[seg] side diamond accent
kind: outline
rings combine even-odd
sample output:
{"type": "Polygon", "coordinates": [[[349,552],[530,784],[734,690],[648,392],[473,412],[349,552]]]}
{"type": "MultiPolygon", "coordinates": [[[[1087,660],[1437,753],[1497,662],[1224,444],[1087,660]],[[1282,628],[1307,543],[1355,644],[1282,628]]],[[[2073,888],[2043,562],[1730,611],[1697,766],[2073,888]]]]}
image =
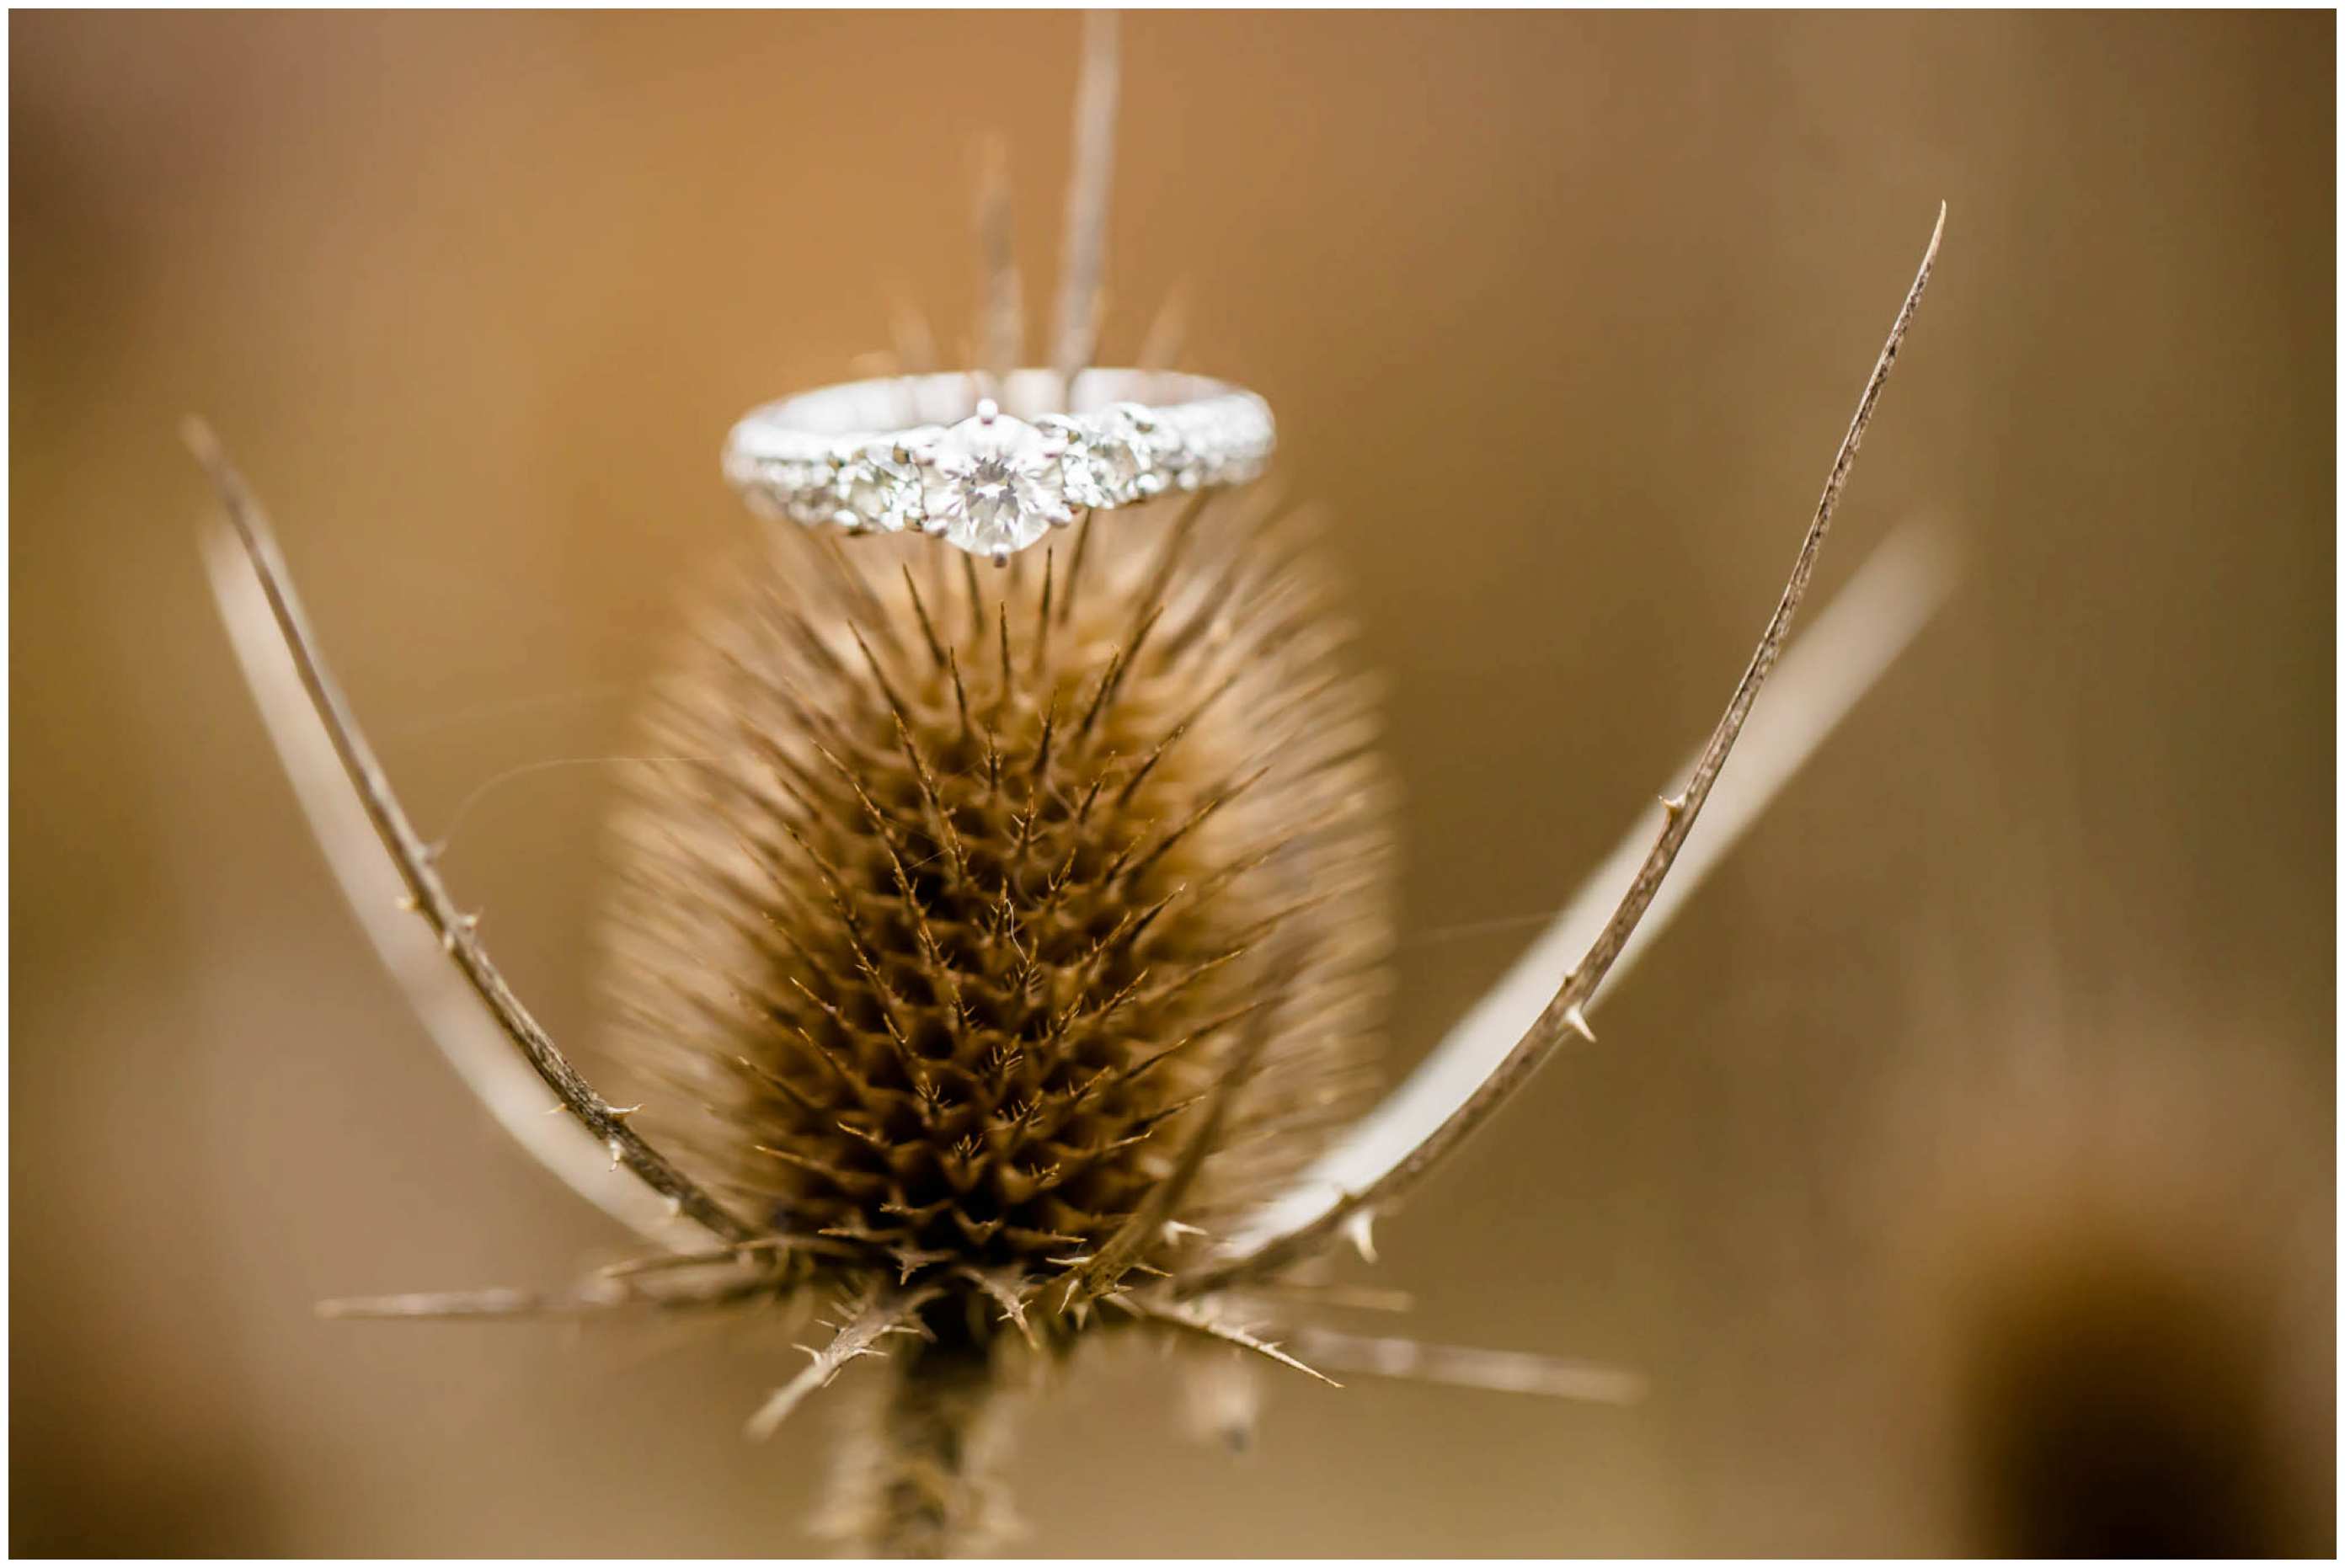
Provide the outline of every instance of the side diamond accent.
{"type": "Polygon", "coordinates": [[[1046,427],[1067,442],[1061,460],[1063,489],[1069,503],[1088,508],[1110,508],[1129,504],[1154,492],[1153,459],[1143,434],[1120,411],[1103,420],[1087,424],[1069,420],[1050,420],[1046,427]]]}
{"type": "Polygon", "coordinates": [[[923,482],[913,462],[897,458],[893,441],[874,441],[842,468],[837,486],[842,510],[838,521],[846,526],[891,533],[923,525],[923,482]]]}

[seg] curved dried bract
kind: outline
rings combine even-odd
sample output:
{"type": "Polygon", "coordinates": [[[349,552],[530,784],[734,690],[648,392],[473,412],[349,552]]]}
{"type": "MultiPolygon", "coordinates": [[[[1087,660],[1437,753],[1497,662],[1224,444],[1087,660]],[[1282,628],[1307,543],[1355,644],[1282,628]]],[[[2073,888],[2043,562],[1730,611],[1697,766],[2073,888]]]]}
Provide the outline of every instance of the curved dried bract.
{"type": "Polygon", "coordinates": [[[235,543],[216,536],[207,553],[219,608],[259,705],[325,855],[360,920],[440,1046],[508,1131],[567,1184],[640,1233],[672,1246],[699,1246],[701,1229],[736,1243],[759,1234],[629,1128],[625,1115],[587,1085],[509,987],[444,885],[316,647],[264,514],[205,426],[191,421],[186,438],[217,488],[235,543]],[[575,1122],[548,1117],[543,1091],[525,1088],[532,1077],[553,1092],[575,1122]],[[422,918],[418,923],[391,918],[402,901],[422,918]],[[518,1047],[528,1076],[514,1071],[509,1047],[518,1047]],[[264,608],[278,635],[270,640],[259,625],[264,608]],[[355,829],[361,819],[380,842],[371,845],[355,829]],[[619,1165],[631,1174],[624,1186],[610,1171],[619,1165]]]}
{"type": "Polygon", "coordinates": [[[1943,206],[1915,279],[1907,292],[1840,446],[1782,594],[1722,716],[1678,795],[1663,800],[1657,841],[1639,861],[1623,894],[1580,958],[1506,1056],[1457,1103],[1440,1108],[1437,1121],[1402,1123],[1381,1113],[1370,1118],[1271,1210],[1272,1220],[1251,1224],[1223,1249],[1223,1259],[1181,1278],[1183,1294],[1203,1293],[1288,1268],[1347,1231],[1365,1239],[1367,1220],[1396,1205],[1417,1182],[1493,1115],[1568,1038],[1591,1038],[1585,1014],[1670,874],[1779,654],[1804,594],[1858,447],[1928,282],[1938,252],[1945,215],[1943,206]]]}
{"type": "MultiPolygon", "coordinates": [[[[1883,541],[1785,654],[1773,678],[1769,709],[1747,729],[1737,747],[1735,767],[1711,799],[1701,834],[1690,839],[1596,999],[1629,970],[1861,698],[1874,687],[1944,602],[1958,578],[1949,542],[1936,525],[1913,522],[1883,541]]],[[[1495,1071],[1552,996],[1554,975],[1590,945],[1664,824],[1666,807],[1657,803],[1638,817],[1611,855],[1580,884],[1556,918],[1399,1086],[1276,1202],[1254,1213],[1224,1239],[1227,1255],[1244,1255],[1322,1216],[1345,1192],[1365,1190],[1453,1112],[1495,1071]]]]}

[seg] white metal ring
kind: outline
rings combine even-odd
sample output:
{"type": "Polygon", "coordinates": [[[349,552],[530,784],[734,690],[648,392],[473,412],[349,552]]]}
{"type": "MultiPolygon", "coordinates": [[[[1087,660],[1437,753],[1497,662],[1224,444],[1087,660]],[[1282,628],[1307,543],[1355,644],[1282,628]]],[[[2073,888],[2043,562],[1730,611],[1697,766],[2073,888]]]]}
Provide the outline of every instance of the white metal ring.
{"type": "Polygon", "coordinates": [[[1182,373],[1097,368],[1068,379],[1047,369],[1020,369],[998,378],[960,372],[874,379],[830,386],[760,407],[735,425],[725,449],[726,477],[756,511],[812,526],[836,526],[856,531],[925,531],[973,553],[1002,561],[1085,511],[1128,506],[1166,492],[1244,483],[1264,470],[1276,433],[1268,406],[1258,395],[1223,382],[1182,373]]]}

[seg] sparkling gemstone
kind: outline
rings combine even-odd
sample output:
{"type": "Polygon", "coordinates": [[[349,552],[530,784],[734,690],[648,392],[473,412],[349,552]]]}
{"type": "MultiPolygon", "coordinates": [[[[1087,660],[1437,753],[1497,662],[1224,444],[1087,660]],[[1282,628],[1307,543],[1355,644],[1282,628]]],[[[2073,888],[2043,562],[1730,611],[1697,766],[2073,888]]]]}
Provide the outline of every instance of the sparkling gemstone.
{"type": "Polygon", "coordinates": [[[1061,442],[1034,426],[1005,415],[970,418],[943,431],[924,457],[926,525],[959,548],[977,554],[1001,555],[1025,549],[1040,539],[1051,524],[1072,520],[1061,466],[1061,442]]]}
{"type": "Polygon", "coordinates": [[[1174,420],[1162,420],[1153,424],[1146,435],[1146,450],[1151,466],[1162,487],[1194,491],[1209,481],[1211,476],[1201,450],[1212,445],[1210,430],[1192,430],[1174,420]]]}
{"type": "Polygon", "coordinates": [[[831,522],[832,507],[828,498],[832,478],[826,464],[799,461],[783,461],[774,468],[772,480],[774,492],[787,515],[797,521],[808,526],[831,522]]]}
{"type": "Polygon", "coordinates": [[[912,463],[897,459],[891,443],[875,443],[842,467],[837,488],[841,505],[852,526],[883,531],[898,531],[921,521],[922,486],[920,476],[912,463]]]}
{"type": "Polygon", "coordinates": [[[1065,496],[1072,505],[1086,507],[1111,507],[1126,504],[1141,497],[1152,463],[1144,438],[1119,416],[1111,416],[1101,427],[1089,430],[1070,424],[1063,428],[1068,445],[1061,460],[1065,496]]]}

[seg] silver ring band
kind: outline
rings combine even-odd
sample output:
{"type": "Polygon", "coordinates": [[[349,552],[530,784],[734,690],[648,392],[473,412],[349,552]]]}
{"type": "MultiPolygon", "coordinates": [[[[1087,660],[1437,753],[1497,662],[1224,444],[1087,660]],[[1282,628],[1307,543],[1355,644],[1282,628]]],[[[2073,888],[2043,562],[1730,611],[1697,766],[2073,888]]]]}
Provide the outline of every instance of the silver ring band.
{"type": "Polygon", "coordinates": [[[830,386],[760,407],[734,426],[725,449],[725,476],[756,510],[769,516],[860,531],[925,531],[969,551],[1003,561],[1086,510],[1129,506],[1165,492],[1243,483],[1260,475],[1275,444],[1274,423],[1262,398],[1225,383],[1182,373],[1100,369],[1066,378],[1048,369],[1020,369],[998,378],[961,372],[882,379],[830,386]]]}

